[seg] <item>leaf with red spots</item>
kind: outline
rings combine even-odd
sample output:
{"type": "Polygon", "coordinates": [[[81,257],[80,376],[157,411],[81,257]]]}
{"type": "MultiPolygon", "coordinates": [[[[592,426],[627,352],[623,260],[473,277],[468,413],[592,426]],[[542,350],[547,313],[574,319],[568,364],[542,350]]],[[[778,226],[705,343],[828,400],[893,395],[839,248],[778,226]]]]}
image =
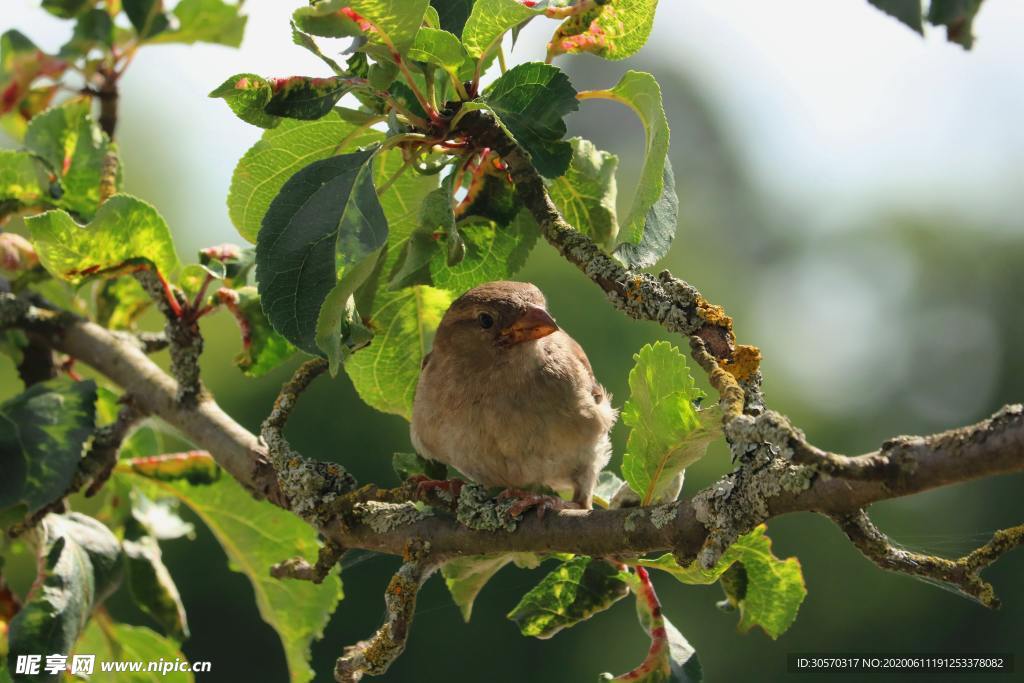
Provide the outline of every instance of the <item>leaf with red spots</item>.
{"type": "Polygon", "coordinates": [[[328,114],[341,97],[353,87],[353,79],[340,76],[317,78],[301,76],[268,79],[252,74],[238,74],[229,78],[220,86],[210,93],[210,97],[224,99],[240,119],[263,128],[275,128],[284,117],[302,120],[317,120],[328,114]]]}
{"type": "Polygon", "coordinates": [[[549,53],[553,55],[568,53],[591,53],[610,60],[621,60],[633,55],[643,47],[650,35],[658,0],[610,0],[584,13],[572,16],[565,20],[555,33],[549,45],[549,53]]]}

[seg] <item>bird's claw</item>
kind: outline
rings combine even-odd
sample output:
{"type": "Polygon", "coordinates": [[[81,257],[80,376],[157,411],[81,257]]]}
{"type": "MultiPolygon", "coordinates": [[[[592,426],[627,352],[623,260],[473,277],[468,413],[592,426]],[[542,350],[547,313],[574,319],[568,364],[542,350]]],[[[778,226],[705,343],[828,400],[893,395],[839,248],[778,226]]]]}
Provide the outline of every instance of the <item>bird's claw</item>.
{"type": "Polygon", "coordinates": [[[466,482],[459,479],[439,480],[431,479],[423,475],[418,475],[410,479],[417,483],[417,498],[426,498],[432,493],[443,491],[451,495],[453,499],[458,500],[462,488],[466,482]]]}
{"type": "Polygon", "coordinates": [[[498,496],[498,500],[516,499],[515,503],[507,512],[508,516],[513,518],[519,517],[532,508],[536,509],[538,518],[542,519],[548,510],[557,510],[575,509],[579,506],[556,496],[536,494],[521,490],[509,488],[502,491],[498,496]]]}

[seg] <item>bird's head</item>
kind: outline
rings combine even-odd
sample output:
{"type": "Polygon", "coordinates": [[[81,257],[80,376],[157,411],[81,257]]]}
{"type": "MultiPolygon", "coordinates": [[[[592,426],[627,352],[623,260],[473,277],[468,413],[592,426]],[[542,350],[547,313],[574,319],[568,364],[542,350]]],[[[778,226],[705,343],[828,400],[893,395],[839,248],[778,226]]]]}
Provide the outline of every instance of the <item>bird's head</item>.
{"type": "Polygon", "coordinates": [[[529,283],[498,281],[482,284],[468,291],[453,302],[440,323],[434,343],[435,350],[485,358],[542,338],[560,330],[547,310],[545,298],[537,287],[529,283]]]}

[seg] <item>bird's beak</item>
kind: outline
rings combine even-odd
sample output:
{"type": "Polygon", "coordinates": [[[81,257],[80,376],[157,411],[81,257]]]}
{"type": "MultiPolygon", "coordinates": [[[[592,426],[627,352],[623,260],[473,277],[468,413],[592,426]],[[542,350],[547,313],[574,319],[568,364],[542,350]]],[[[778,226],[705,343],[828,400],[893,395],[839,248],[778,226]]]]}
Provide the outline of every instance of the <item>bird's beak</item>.
{"type": "Polygon", "coordinates": [[[545,309],[535,306],[530,306],[523,315],[511,325],[501,330],[500,337],[502,343],[509,346],[532,340],[536,340],[560,330],[555,321],[545,309]]]}

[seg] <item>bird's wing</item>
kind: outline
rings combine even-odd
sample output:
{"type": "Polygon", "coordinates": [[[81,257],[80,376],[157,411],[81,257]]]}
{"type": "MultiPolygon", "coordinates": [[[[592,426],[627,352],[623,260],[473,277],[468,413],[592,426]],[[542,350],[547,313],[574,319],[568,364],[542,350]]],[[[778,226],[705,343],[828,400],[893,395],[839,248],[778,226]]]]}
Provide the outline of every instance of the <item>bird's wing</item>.
{"type": "Polygon", "coordinates": [[[580,345],[572,338],[566,335],[572,353],[580,362],[586,370],[591,384],[591,393],[594,399],[595,403],[599,404],[607,400],[607,392],[597,381],[590,362],[586,354],[580,345]]]}

